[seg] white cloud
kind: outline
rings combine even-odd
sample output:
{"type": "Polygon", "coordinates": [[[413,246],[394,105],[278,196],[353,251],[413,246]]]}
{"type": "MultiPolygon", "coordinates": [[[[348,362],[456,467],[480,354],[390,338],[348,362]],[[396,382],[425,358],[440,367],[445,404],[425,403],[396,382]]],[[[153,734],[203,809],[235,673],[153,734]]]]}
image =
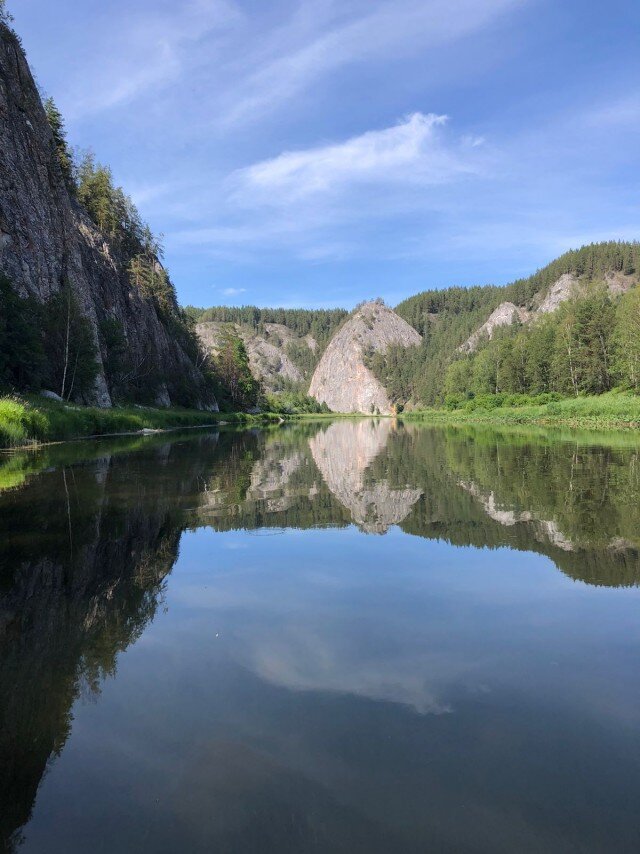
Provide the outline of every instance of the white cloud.
{"type": "Polygon", "coordinates": [[[229,0],[192,0],[169,9],[139,10],[132,6],[125,14],[109,16],[104,21],[105,26],[91,34],[91,52],[86,54],[81,75],[73,75],[65,99],[67,117],[72,119],[118,106],[136,99],[152,89],[157,91],[180,78],[196,44],[208,36],[226,30],[242,19],[238,9],[229,0]]]}
{"type": "Polygon", "coordinates": [[[400,55],[405,57],[418,50],[430,49],[453,42],[487,26],[502,14],[524,4],[525,0],[396,0],[392,2],[374,2],[338,4],[318,4],[320,21],[314,21],[310,12],[317,0],[301,4],[306,13],[302,18],[309,27],[287,28],[272,34],[272,51],[241,84],[226,114],[226,122],[251,119],[291,98],[306,89],[320,77],[350,64],[400,55]],[[295,39],[299,29],[306,38],[295,39]],[[339,14],[345,6],[351,15],[339,14]],[[326,24],[332,10],[335,19],[326,24]]]}
{"type": "Polygon", "coordinates": [[[240,294],[246,292],[246,288],[227,287],[221,290],[221,293],[226,296],[235,296],[240,294]]]}
{"type": "Polygon", "coordinates": [[[388,128],[368,131],[340,142],[288,152],[235,171],[223,183],[224,194],[216,198],[215,207],[200,209],[200,219],[209,218],[208,227],[194,227],[175,231],[167,237],[169,246],[198,246],[212,256],[247,264],[251,249],[272,255],[284,249],[309,264],[371,254],[374,229],[409,219],[414,222],[399,239],[403,247],[417,223],[441,213],[455,187],[464,187],[466,192],[491,174],[495,157],[490,146],[476,136],[454,136],[444,115],[414,113],[388,128]]]}
{"type": "Polygon", "coordinates": [[[414,113],[396,125],[382,130],[370,131],[342,142],[295,152],[286,152],[275,158],[257,163],[236,173],[232,180],[235,184],[234,198],[244,204],[289,202],[355,185],[387,185],[422,186],[446,183],[464,175],[476,173],[480,170],[480,159],[471,151],[480,147],[480,140],[474,139],[450,143],[440,131],[448,119],[444,115],[414,113]]]}

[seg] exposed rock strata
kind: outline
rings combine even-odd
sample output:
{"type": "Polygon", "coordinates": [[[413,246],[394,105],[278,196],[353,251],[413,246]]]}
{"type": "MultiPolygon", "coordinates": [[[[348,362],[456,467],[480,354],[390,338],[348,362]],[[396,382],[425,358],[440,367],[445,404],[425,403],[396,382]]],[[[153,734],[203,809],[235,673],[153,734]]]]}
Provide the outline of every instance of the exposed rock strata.
{"type": "Polygon", "coordinates": [[[387,414],[391,412],[391,403],[384,387],[364,363],[368,352],[385,352],[392,344],[407,347],[420,345],[421,337],[410,325],[382,303],[377,301],[363,304],[355,311],[347,322],[334,336],[324,353],[314,373],[309,390],[310,395],[336,412],[351,412],[387,414]]]}
{"type": "Polygon", "coordinates": [[[313,353],[317,352],[318,345],[311,335],[300,338],[283,324],[264,324],[265,334],[261,335],[246,327],[213,321],[197,323],[196,332],[205,349],[215,354],[219,348],[221,337],[225,328],[233,327],[234,332],[244,341],[252,374],[263,386],[266,391],[276,391],[281,389],[283,381],[298,384],[303,383],[305,378],[302,372],[286,352],[288,346],[292,343],[302,343],[313,353]]]}
{"type": "Polygon", "coordinates": [[[99,370],[93,391],[86,401],[106,407],[111,403],[109,378],[105,372],[106,346],[100,335],[100,322],[110,319],[121,322],[128,352],[133,364],[143,364],[150,375],[156,402],[166,405],[176,400],[207,408],[216,408],[214,398],[205,389],[204,379],[187,354],[163,325],[152,300],[146,299],[130,284],[123,262],[68,192],[57,160],[52,133],[28,65],[17,39],[6,27],[0,24],[0,268],[21,295],[29,294],[42,302],[58,291],[65,282],[70,284],[82,310],[90,322],[98,352],[99,370]]]}
{"type": "Polygon", "coordinates": [[[462,352],[472,352],[476,350],[481,341],[486,339],[491,340],[496,329],[505,326],[510,326],[517,322],[525,323],[529,318],[529,313],[524,309],[518,307],[511,302],[503,302],[493,311],[485,323],[474,332],[465,343],[458,348],[462,352]]]}
{"type": "MultiPolygon", "coordinates": [[[[554,282],[546,292],[539,293],[534,299],[534,307],[530,310],[510,302],[503,302],[495,309],[484,323],[458,348],[458,352],[473,353],[484,340],[491,340],[497,328],[512,325],[519,322],[524,324],[534,322],[543,316],[555,312],[562,304],[571,299],[584,294],[589,285],[571,273],[565,273],[554,282]]],[[[618,272],[611,271],[606,274],[604,283],[610,295],[616,297],[628,291],[636,282],[636,277],[618,272]]]]}

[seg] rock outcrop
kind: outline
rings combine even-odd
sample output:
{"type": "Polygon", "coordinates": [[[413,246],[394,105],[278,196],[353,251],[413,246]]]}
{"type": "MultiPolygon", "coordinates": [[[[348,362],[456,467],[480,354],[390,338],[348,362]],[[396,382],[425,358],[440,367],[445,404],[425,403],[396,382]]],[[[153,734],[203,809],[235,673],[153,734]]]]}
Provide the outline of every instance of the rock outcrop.
{"type": "Polygon", "coordinates": [[[392,407],[386,390],[365,364],[367,354],[373,352],[385,352],[392,344],[407,347],[420,345],[421,337],[410,325],[380,301],[366,303],[357,308],[347,322],[334,336],[324,353],[313,375],[309,391],[310,395],[336,412],[369,414],[374,413],[389,414],[392,407]]]}
{"type": "Polygon", "coordinates": [[[202,345],[208,352],[215,354],[218,350],[225,327],[230,328],[242,339],[246,348],[252,375],[260,382],[266,391],[273,392],[281,390],[284,383],[303,384],[305,380],[304,374],[287,353],[287,347],[292,343],[300,343],[314,354],[319,346],[311,336],[301,338],[281,324],[265,324],[265,334],[261,335],[244,326],[213,321],[206,321],[196,324],[196,332],[202,345]]]}
{"type": "MultiPolygon", "coordinates": [[[[548,289],[537,294],[533,301],[533,306],[531,310],[507,301],[500,304],[487,319],[457,350],[462,353],[473,353],[484,340],[491,340],[497,328],[513,325],[518,322],[524,324],[534,322],[543,316],[555,312],[562,304],[571,299],[585,294],[589,285],[572,273],[564,273],[548,289]]],[[[634,286],[637,280],[635,276],[612,271],[605,274],[604,284],[612,297],[620,296],[634,286]]]]}
{"type": "Polygon", "coordinates": [[[460,352],[470,353],[475,351],[482,340],[486,339],[491,340],[496,329],[505,326],[510,326],[517,322],[524,323],[529,319],[529,312],[522,308],[517,307],[513,302],[503,302],[493,311],[485,323],[480,327],[469,337],[465,343],[458,348],[460,352]]]}
{"type": "Polygon", "coordinates": [[[538,315],[551,313],[557,310],[560,305],[568,300],[575,295],[578,289],[578,280],[573,274],[567,273],[554,282],[538,307],[536,312],[538,315]]]}
{"type": "Polygon", "coordinates": [[[153,301],[131,286],[124,262],[69,192],[57,159],[53,136],[38,92],[18,39],[7,27],[0,24],[0,270],[22,296],[31,295],[42,303],[68,283],[75,295],[79,306],[91,324],[99,368],[93,391],[85,397],[85,402],[107,407],[111,402],[110,380],[105,366],[108,362],[108,345],[100,331],[104,321],[119,321],[132,364],[143,365],[147,376],[147,397],[162,405],[178,402],[213,409],[217,408],[214,397],[206,389],[202,374],[162,321],[153,301]]]}

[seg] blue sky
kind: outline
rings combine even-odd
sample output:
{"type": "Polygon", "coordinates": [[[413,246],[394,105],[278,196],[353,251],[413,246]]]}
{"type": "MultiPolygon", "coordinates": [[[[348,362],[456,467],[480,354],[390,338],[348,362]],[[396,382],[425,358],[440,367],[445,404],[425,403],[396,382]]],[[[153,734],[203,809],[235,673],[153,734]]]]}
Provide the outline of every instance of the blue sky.
{"type": "Polygon", "coordinates": [[[504,283],[529,273],[568,248],[593,240],[640,237],[640,3],[636,0],[336,0],[78,0],[8,0],[40,86],[56,100],[66,118],[70,143],[92,148],[131,195],[154,230],[165,234],[166,258],[182,303],[348,307],[365,298],[383,296],[391,305],[420,290],[457,284],[504,283]]]}

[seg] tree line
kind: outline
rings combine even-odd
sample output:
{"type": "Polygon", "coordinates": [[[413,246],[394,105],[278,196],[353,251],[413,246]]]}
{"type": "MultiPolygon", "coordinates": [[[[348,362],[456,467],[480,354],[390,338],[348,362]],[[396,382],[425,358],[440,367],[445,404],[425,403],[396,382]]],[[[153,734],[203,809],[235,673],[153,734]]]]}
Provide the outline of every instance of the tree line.
{"type": "Polygon", "coordinates": [[[217,306],[204,309],[189,306],[184,310],[197,322],[216,322],[237,324],[249,327],[258,334],[265,335],[265,324],[279,324],[285,326],[299,337],[311,335],[323,349],[349,314],[345,309],[303,309],[261,308],[254,306],[235,307],[231,306],[217,306]]]}
{"type": "Polygon", "coordinates": [[[617,299],[611,297],[602,285],[593,287],[586,295],[574,298],[564,303],[552,314],[544,316],[530,325],[500,330],[473,355],[460,358],[450,364],[445,381],[445,400],[450,405],[459,405],[480,395],[505,393],[532,395],[556,393],[562,396],[598,395],[617,387],[638,393],[640,389],[640,289],[635,287],[617,299]]]}
{"type": "Polygon", "coordinates": [[[497,391],[528,394],[555,393],[563,395],[596,394],[618,386],[638,390],[640,327],[637,307],[638,293],[634,288],[620,298],[611,297],[603,283],[609,272],[629,276],[628,284],[640,276],[640,243],[609,241],[569,251],[533,275],[504,287],[489,286],[425,291],[402,302],[395,311],[423,335],[422,345],[414,348],[390,347],[386,353],[369,353],[367,363],[388,390],[392,401],[401,405],[411,402],[419,406],[443,405],[448,397],[450,404],[497,391]],[[516,325],[497,331],[493,340],[484,342],[475,354],[461,357],[458,349],[500,303],[508,301],[533,311],[550,286],[567,272],[576,277],[584,290],[583,296],[567,302],[554,313],[524,327],[516,325]]]}

